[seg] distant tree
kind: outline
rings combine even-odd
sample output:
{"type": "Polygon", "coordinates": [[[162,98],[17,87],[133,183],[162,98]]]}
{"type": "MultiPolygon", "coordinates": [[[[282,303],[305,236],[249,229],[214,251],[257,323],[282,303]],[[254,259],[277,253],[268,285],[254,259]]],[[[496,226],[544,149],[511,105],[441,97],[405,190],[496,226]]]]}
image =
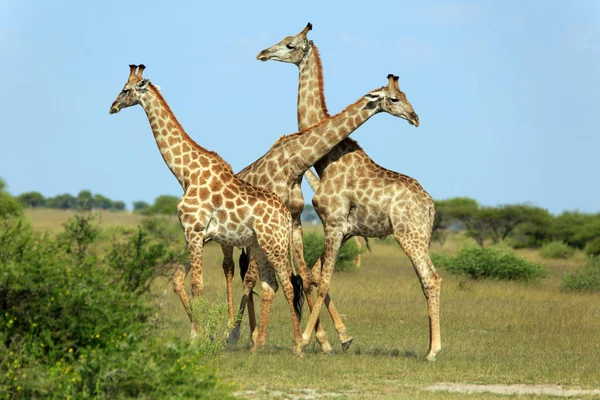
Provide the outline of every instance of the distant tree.
{"type": "Polygon", "coordinates": [[[543,244],[553,240],[551,230],[555,217],[545,209],[533,206],[528,206],[526,220],[515,227],[510,236],[513,247],[520,248],[524,247],[535,248],[542,246],[543,244]]]}
{"type": "Polygon", "coordinates": [[[73,196],[69,194],[61,194],[46,200],[46,206],[50,208],[61,209],[65,210],[68,209],[76,209],[78,204],[77,199],[73,196]]]}
{"type": "Polygon", "coordinates": [[[46,200],[42,194],[38,192],[34,191],[32,192],[28,192],[20,194],[17,198],[21,204],[22,204],[26,207],[36,208],[40,207],[44,207],[46,203],[46,200]]]}
{"type": "Polygon", "coordinates": [[[463,225],[468,228],[469,221],[478,213],[479,205],[477,201],[473,199],[465,197],[458,197],[444,200],[441,204],[443,211],[446,215],[446,223],[458,223],[463,225]]]}
{"type": "Polygon", "coordinates": [[[100,194],[96,194],[93,198],[93,207],[98,209],[107,210],[112,210],[113,208],[113,201],[110,199],[100,194]]]}
{"type": "Polygon", "coordinates": [[[551,227],[551,235],[553,239],[562,241],[574,247],[580,248],[584,248],[587,242],[597,237],[600,237],[600,214],[589,214],[576,211],[574,212],[564,212],[555,218],[551,227]]]}
{"type": "Polygon", "coordinates": [[[79,209],[86,210],[90,210],[95,207],[94,200],[91,191],[87,190],[81,190],[77,196],[77,208],[79,209]]]}
{"type": "Polygon", "coordinates": [[[150,214],[157,214],[172,215],[177,213],[177,204],[179,200],[177,197],[169,195],[161,195],[156,198],[154,203],[150,209],[150,214]]]}
{"type": "Polygon", "coordinates": [[[121,201],[115,201],[114,200],[113,205],[114,210],[121,211],[125,210],[126,209],[126,205],[125,202],[121,201]]]}
{"type": "Polygon", "coordinates": [[[141,211],[139,212],[146,210],[150,208],[150,204],[144,201],[134,201],[133,204],[133,210],[136,211],[141,211]]]}

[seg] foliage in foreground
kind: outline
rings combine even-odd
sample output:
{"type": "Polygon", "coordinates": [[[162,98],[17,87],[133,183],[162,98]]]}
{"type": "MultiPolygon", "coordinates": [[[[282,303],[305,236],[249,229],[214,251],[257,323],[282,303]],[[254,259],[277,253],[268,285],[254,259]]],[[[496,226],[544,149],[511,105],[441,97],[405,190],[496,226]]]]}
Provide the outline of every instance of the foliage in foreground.
{"type": "Polygon", "coordinates": [[[541,247],[539,253],[541,257],[549,259],[567,259],[573,256],[576,250],[565,243],[561,241],[554,241],[546,244],[541,247]]]}
{"type": "MultiPolygon", "coordinates": [[[[362,250],[358,248],[353,240],[348,240],[339,251],[334,269],[336,271],[351,271],[355,269],[354,260],[357,255],[367,250],[365,245],[362,250]]],[[[312,232],[304,235],[304,255],[307,266],[311,268],[316,262],[322,254],[324,249],[324,240],[323,236],[317,233],[312,232]]]]}
{"type": "Polygon", "coordinates": [[[596,292],[600,292],[600,257],[596,256],[589,259],[585,266],[578,270],[563,276],[561,290],[566,291],[596,292]]]}
{"type": "Polygon", "coordinates": [[[88,252],[89,245],[97,239],[96,229],[88,217],[79,217],[65,224],[65,231],[56,239],[34,233],[30,225],[22,217],[0,218],[0,302],[3,311],[0,317],[0,398],[23,397],[92,398],[232,398],[231,388],[221,384],[209,362],[215,355],[214,346],[205,347],[206,336],[191,344],[172,339],[167,345],[164,338],[157,342],[149,294],[145,289],[152,274],[125,279],[133,266],[152,270],[153,265],[167,255],[161,247],[152,246],[141,230],[127,242],[113,245],[105,262],[88,252]]]}
{"type": "Polygon", "coordinates": [[[543,277],[547,274],[547,270],[539,264],[535,264],[517,256],[512,252],[502,252],[492,248],[464,248],[454,256],[449,256],[437,254],[432,254],[432,260],[436,267],[443,269],[455,275],[464,275],[476,280],[487,279],[529,281],[543,277]]]}

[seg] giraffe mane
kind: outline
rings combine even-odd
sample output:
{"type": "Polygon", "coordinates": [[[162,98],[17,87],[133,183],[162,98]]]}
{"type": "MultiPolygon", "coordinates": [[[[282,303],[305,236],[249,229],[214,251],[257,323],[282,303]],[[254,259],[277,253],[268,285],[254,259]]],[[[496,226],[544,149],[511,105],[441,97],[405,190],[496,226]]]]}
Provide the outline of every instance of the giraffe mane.
{"type": "Polygon", "coordinates": [[[323,71],[320,54],[317,47],[313,42],[312,47],[314,54],[317,67],[317,72],[318,76],[317,77],[319,88],[319,95],[320,99],[323,109],[324,114],[328,117],[330,117],[329,111],[328,111],[325,99],[324,90],[324,86],[323,71]]]}
{"type": "Polygon", "coordinates": [[[226,162],[220,155],[215,152],[206,149],[197,144],[187,133],[179,122],[177,118],[170,108],[170,107],[160,92],[157,87],[150,82],[149,85],[153,93],[166,110],[172,117],[173,121],[176,126],[182,133],[183,138],[189,142],[192,146],[194,148],[201,153],[207,154],[213,157],[220,159],[228,171],[232,172],[233,174],[233,170],[229,163],[226,162]]]}

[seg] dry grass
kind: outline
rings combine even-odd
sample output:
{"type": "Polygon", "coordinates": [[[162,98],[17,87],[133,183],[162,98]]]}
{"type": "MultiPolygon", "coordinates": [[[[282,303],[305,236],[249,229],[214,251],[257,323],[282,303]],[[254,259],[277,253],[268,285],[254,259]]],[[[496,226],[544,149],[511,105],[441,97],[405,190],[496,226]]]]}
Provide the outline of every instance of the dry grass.
{"type": "MultiPolygon", "coordinates": [[[[32,224],[34,229],[41,232],[55,233],[62,230],[62,225],[71,217],[77,213],[76,211],[68,210],[44,209],[25,209],[25,214],[32,224]]],[[[120,226],[127,227],[134,227],[138,225],[144,217],[127,211],[100,211],[91,212],[98,216],[98,220],[105,229],[113,229],[120,226]]]]}
{"type": "MultiPolygon", "coordinates": [[[[558,290],[561,275],[584,264],[581,255],[568,260],[544,260],[533,250],[520,250],[519,255],[547,266],[551,272],[549,277],[536,284],[524,284],[512,282],[471,282],[442,273],[443,279],[441,312],[443,349],[435,363],[424,362],[428,341],[428,326],[426,304],[416,276],[408,260],[396,244],[372,239],[373,252],[364,254],[362,267],[358,271],[334,274],[331,293],[355,341],[347,353],[343,353],[327,312],[321,315],[335,351],[333,355],[321,354],[316,345],[309,346],[302,359],[292,355],[292,328],[287,307],[281,293],[275,300],[265,348],[257,355],[250,355],[247,324],[245,317],[238,351],[225,353],[218,361],[221,376],[238,384],[241,395],[252,398],[290,398],[295,396],[307,398],[308,394],[339,398],[501,398],[497,395],[475,395],[423,392],[419,388],[439,382],[522,384],[559,384],[571,388],[600,389],[600,299],[598,295],[562,293],[558,290]]],[[[185,312],[167,280],[156,281],[157,312],[161,315],[165,332],[185,336],[190,332],[185,312]]],[[[206,247],[204,269],[206,299],[215,301],[225,299],[225,285],[221,264],[221,254],[219,245],[210,244],[206,247]]],[[[452,238],[442,247],[434,243],[431,251],[452,253],[466,244],[464,238],[452,238]]],[[[236,275],[234,291],[238,302],[241,295],[241,283],[236,275]]],[[[33,222],[38,228],[46,224],[33,222]]]]}

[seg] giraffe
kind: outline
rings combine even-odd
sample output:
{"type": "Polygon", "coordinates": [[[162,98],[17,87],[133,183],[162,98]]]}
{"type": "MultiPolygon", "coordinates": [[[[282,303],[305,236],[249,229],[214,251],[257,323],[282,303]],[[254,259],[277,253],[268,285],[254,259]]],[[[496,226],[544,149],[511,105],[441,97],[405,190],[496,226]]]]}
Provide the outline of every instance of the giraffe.
{"type": "MultiPolygon", "coordinates": [[[[264,344],[270,308],[278,287],[275,272],[278,277],[291,311],[295,343],[295,352],[299,353],[301,339],[299,322],[302,296],[300,286],[295,291],[292,282],[291,267],[287,260],[291,237],[291,215],[275,193],[252,185],[235,176],[230,166],[217,154],[201,147],[185,132],[156,86],[142,76],[145,66],[130,65],[130,72],[127,82],[110,108],[110,114],[118,113],[121,109],[140,104],[146,113],[154,136],[163,159],[183,188],[184,193],[177,205],[178,215],[190,254],[190,265],[178,267],[173,276],[174,290],[178,295],[192,323],[192,333],[198,332],[192,317],[190,303],[184,287],[184,279],[190,271],[192,276],[192,297],[202,295],[203,287],[202,269],[203,265],[203,248],[206,243],[212,241],[230,246],[248,247],[256,259],[262,284],[261,291],[263,302],[262,316],[254,345],[250,351],[256,351],[264,344]]],[[[231,282],[228,281],[229,321],[233,324],[233,300],[231,296],[231,282]]]]}
{"type": "MultiPolygon", "coordinates": [[[[318,297],[303,335],[304,343],[309,343],[310,329],[315,322],[329,287],[334,263],[341,244],[353,236],[384,237],[393,234],[395,239],[410,259],[420,282],[427,303],[429,318],[429,349],[426,356],[427,360],[434,361],[437,353],[441,350],[441,340],[439,320],[439,300],[442,280],[429,257],[429,246],[435,212],[434,204],[430,196],[415,179],[386,169],[375,163],[354,140],[347,138],[341,142],[315,164],[315,168],[321,179],[312,202],[324,225],[325,233],[325,251],[312,270],[312,284],[318,283],[318,297]]],[[[305,129],[321,121],[330,118],[325,101],[322,66],[318,48],[306,37],[313,25],[309,23],[299,34],[286,37],[276,44],[260,52],[256,59],[263,61],[272,60],[295,64],[299,68],[298,99],[298,129],[305,129]]]]}
{"type": "MultiPolygon", "coordinates": [[[[400,118],[406,119],[410,124],[418,126],[418,117],[403,92],[400,91],[393,75],[389,74],[387,85],[368,93],[339,113],[304,131],[281,137],[263,156],[237,174],[241,179],[258,186],[264,187],[276,193],[290,210],[294,221],[294,238],[293,242],[295,262],[302,279],[309,308],[313,309],[313,299],[310,295],[310,276],[303,257],[301,215],[304,205],[304,201],[300,185],[303,175],[322,157],[331,151],[334,146],[347,137],[375,114],[383,111],[400,118]]],[[[331,298],[327,296],[326,303],[331,315],[343,348],[347,349],[353,338],[348,335],[331,298]]],[[[332,351],[326,335],[317,318],[313,322],[311,329],[316,329],[316,337],[322,351],[327,352],[332,351]]],[[[255,276],[252,272],[252,262],[244,280],[244,285],[250,285],[255,276]]],[[[229,338],[235,341],[239,337],[239,321],[229,338]]],[[[224,259],[231,259],[231,254],[225,254],[224,259]]],[[[225,247],[224,251],[233,251],[225,247]]]]}
{"type": "MultiPolygon", "coordinates": [[[[354,236],[353,238],[356,246],[359,251],[355,256],[353,260],[353,263],[358,269],[361,265],[361,249],[365,246],[370,253],[371,249],[367,238],[359,236],[354,236]]],[[[317,192],[320,184],[320,180],[318,176],[309,168],[304,175],[308,184],[315,193],[317,192]]]]}

